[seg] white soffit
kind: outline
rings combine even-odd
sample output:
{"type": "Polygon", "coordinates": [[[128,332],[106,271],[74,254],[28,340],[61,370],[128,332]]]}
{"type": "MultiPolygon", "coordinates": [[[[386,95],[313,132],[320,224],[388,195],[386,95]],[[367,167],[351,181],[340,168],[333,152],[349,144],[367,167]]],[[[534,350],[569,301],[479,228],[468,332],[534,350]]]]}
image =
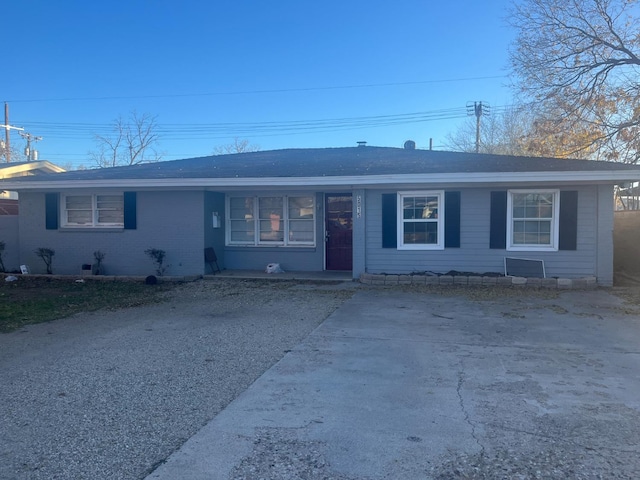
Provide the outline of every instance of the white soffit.
{"type": "Polygon", "coordinates": [[[13,181],[9,179],[0,182],[0,190],[58,190],[96,188],[145,189],[182,189],[205,188],[244,188],[354,186],[371,187],[391,185],[417,185],[421,184],[471,186],[475,185],[522,184],[539,184],[543,183],[568,184],[603,184],[624,181],[640,180],[640,172],[636,170],[618,170],[612,171],[529,172],[493,172],[471,173],[415,174],[310,177],[204,178],[121,179],[84,180],[80,179],[66,180],[13,181]]]}

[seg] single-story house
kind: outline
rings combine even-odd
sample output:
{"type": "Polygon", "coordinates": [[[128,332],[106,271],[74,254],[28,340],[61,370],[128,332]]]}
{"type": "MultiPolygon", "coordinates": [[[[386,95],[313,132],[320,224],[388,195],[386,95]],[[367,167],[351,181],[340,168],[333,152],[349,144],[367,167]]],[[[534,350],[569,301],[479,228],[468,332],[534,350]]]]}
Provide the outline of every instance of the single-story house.
{"type": "Polygon", "coordinates": [[[214,247],[220,268],[239,270],[264,270],[267,264],[278,262],[285,271],[347,270],[357,279],[362,273],[471,272],[504,272],[504,257],[543,260],[548,277],[577,278],[595,276],[600,286],[613,284],[613,240],[614,184],[640,179],[640,166],[607,162],[462,153],[414,149],[408,141],[408,149],[364,146],[348,148],[291,149],[211,156],[131,166],[79,171],[0,181],[0,189],[19,191],[19,259],[35,273],[46,271],[34,252],[38,247],[54,248],[53,273],[79,274],[82,264],[92,263],[94,250],[103,252],[105,273],[116,275],[148,275],[154,273],[154,262],[144,253],[149,247],[166,251],[167,275],[202,275],[210,272],[203,253],[206,247],[214,247]]]}

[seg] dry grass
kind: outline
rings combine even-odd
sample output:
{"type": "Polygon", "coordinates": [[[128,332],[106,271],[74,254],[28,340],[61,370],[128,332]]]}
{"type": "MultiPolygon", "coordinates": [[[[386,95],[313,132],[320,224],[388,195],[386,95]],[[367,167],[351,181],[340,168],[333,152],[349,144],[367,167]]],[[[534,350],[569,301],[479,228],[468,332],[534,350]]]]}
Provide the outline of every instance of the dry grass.
{"type": "Polygon", "coordinates": [[[19,276],[17,281],[11,282],[0,280],[0,332],[5,333],[13,331],[25,325],[50,321],[78,313],[106,308],[113,309],[123,308],[156,302],[162,300],[162,293],[174,288],[173,284],[165,283],[151,286],[138,282],[88,280],[84,282],[77,282],[73,279],[19,276]]]}

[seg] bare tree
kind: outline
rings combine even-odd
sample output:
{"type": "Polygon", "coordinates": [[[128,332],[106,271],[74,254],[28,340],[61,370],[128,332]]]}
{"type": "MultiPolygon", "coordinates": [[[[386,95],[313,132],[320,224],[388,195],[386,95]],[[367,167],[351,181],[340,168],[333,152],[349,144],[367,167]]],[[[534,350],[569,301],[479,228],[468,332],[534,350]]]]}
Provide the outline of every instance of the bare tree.
{"type": "MultiPolygon", "coordinates": [[[[480,129],[480,153],[511,155],[536,155],[535,149],[530,148],[530,141],[533,130],[534,118],[529,109],[518,106],[513,106],[499,112],[494,112],[488,116],[483,116],[480,129]]],[[[475,152],[476,134],[476,119],[471,117],[454,132],[449,134],[445,143],[446,147],[456,151],[475,152]]]]}
{"type": "Polygon", "coordinates": [[[252,144],[246,139],[240,139],[236,137],[233,142],[225,145],[216,146],[213,151],[214,156],[215,155],[251,152],[259,151],[261,146],[252,144]]]}
{"type": "Polygon", "coordinates": [[[583,133],[583,141],[572,146],[573,153],[600,152],[607,158],[635,164],[640,157],[640,87],[638,81],[640,70],[640,22],[638,16],[638,0],[519,0],[513,4],[509,22],[519,31],[510,55],[513,70],[517,76],[519,90],[544,110],[556,113],[555,121],[563,121],[563,129],[578,130],[583,133]]]}
{"type": "MultiPolygon", "coordinates": [[[[444,146],[449,150],[472,153],[476,151],[476,119],[470,117],[465,121],[454,131],[446,135],[444,146]]],[[[483,117],[483,122],[480,131],[480,153],[502,153],[499,143],[495,141],[497,126],[496,117],[483,117]]]]}
{"type": "MultiPolygon", "coordinates": [[[[515,105],[482,118],[480,133],[480,152],[493,154],[569,158],[579,158],[592,154],[588,146],[594,135],[590,130],[571,128],[565,118],[553,111],[534,110],[528,105],[519,106],[515,105]]],[[[447,136],[446,147],[458,151],[475,152],[476,118],[470,118],[453,133],[447,136]]]]}
{"type": "Polygon", "coordinates": [[[139,115],[133,111],[128,118],[124,120],[121,116],[113,123],[113,133],[109,135],[95,135],[98,150],[90,153],[91,157],[99,167],[110,167],[155,162],[160,160],[161,156],[156,149],[159,138],[157,131],[156,117],[146,114],[139,115]]]}
{"type": "MultiPolygon", "coordinates": [[[[20,162],[27,161],[27,159],[23,152],[16,148],[12,146],[10,148],[10,156],[11,162],[20,162]]],[[[7,163],[7,147],[4,141],[0,140],[0,162],[7,163]]]]}
{"type": "Polygon", "coordinates": [[[58,166],[62,168],[66,171],[78,171],[87,170],[88,168],[83,164],[79,164],[77,165],[71,162],[67,161],[67,162],[60,163],[56,163],[58,166]]]}
{"type": "MultiPolygon", "coordinates": [[[[483,116],[480,129],[479,153],[514,155],[527,155],[523,141],[526,135],[531,129],[531,119],[525,113],[524,108],[512,107],[501,112],[483,116]]],[[[447,135],[445,144],[447,148],[456,151],[475,152],[476,146],[476,117],[471,117],[454,132],[447,135]]]]}

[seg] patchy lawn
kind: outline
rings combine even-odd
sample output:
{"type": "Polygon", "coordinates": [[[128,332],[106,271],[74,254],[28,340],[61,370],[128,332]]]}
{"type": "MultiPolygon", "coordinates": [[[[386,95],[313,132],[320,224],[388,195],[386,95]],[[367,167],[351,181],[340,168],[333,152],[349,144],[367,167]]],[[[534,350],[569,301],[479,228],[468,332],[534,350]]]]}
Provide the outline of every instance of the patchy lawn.
{"type": "Polygon", "coordinates": [[[70,279],[19,276],[17,281],[7,282],[0,276],[0,333],[11,332],[25,325],[50,321],[81,312],[92,311],[104,308],[115,309],[141,305],[161,301],[162,293],[173,288],[175,284],[163,283],[156,285],[146,285],[142,282],[91,280],[80,282],[70,279]]]}

